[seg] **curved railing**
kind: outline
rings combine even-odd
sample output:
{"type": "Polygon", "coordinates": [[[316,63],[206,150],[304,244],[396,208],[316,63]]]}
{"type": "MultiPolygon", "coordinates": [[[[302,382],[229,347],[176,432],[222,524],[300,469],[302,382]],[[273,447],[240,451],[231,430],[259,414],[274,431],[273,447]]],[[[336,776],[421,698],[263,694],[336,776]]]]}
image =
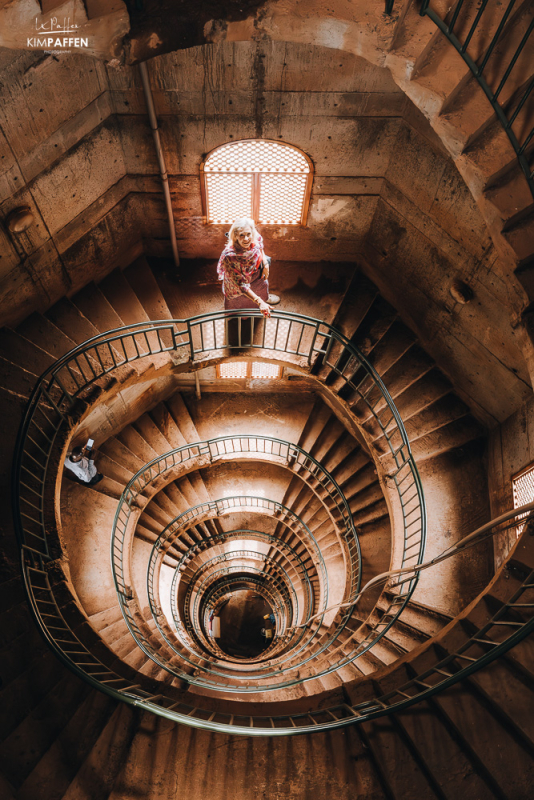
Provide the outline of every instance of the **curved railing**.
{"type": "MultiPolygon", "coordinates": [[[[33,612],[38,622],[46,616],[48,623],[38,625],[46,641],[62,662],[92,686],[119,700],[179,723],[206,730],[249,736],[281,736],[322,731],[371,720],[400,711],[447,689],[498,658],[534,631],[534,604],[531,599],[534,586],[534,526],[531,521],[501,568],[497,577],[463,614],[440,633],[435,647],[433,638],[385,677],[389,689],[383,693],[375,680],[360,684],[359,695],[369,697],[352,705],[346,702],[327,706],[324,702],[321,709],[298,713],[250,715],[245,707],[240,715],[222,710],[210,713],[173,695],[169,687],[161,686],[156,695],[120,674],[94,655],[72,628],[72,612],[68,624],[56,597],[54,585],[44,562],[26,567],[24,576],[33,612]],[[486,603],[486,596],[491,593],[494,601],[486,603]]],[[[515,524],[524,517],[520,508],[515,524]]]]}
{"type": "MultiPolygon", "coordinates": [[[[218,460],[229,456],[244,455],[259,459],[267,457],[294,471],[299,468],[298,476],[317,494],[316,488],[309,483],[309,479],[315,480],[331,503],[330,508],[325,502],[325,496],[320,498],[332,517],[347,547],[347,603],[359,593],[361,582],[361,553],[357,532],[347,500],[337,482],[317,460],[297,445],[274,437],[251,434],[225,436],[200,442],[188,444],[160,456],[148,463],[133,477],[124,491],[119,503],[130,508],[135,499],[149,484],[167,472],[192,460],[201,457],[208,463],[212,464],[218,460]]],[[[167,525],[160,534],[152,550],[149,572],[149,597],[153,592],[152,581],[154,570],[154,559],[174,532],[189,521],[185,512],[167,525]]],[[[119,533],[120,550],[112,548],[114,562],[120,571],[123,560],[122,545],[125,537],[119,533]]],[[[118,511],[113,536],[118,526],[127,531],[118,511]]]]}
{"type": "Polygon", "coordinates": [[[234,585],[240,581],[245,583],[249,579],[259,576],[258,580],[262,580],[261,591],[266,593],[271,599],[274,614],[283,626],[283,622],[293,611],[291,596],[293,592],[285,581],[268,576],[263,569],[249,566],[244,568],[240,565],[230,565],[215,571],[204,579],[193,605],[192,615],[196,620],[202,612],[200,608],[201,604],[204,608],[204,625],[212,604],[217,602],[223,594],[227,593],[227,585],[234,585]],[[270,578],[269,583],[265,582],[266,577],[270,578]]]}
{"type": "MultiPolygon", "coordinates": [[[[180,644],[192,653],[190,658],[168,636],[159,620],[159,604],[155,595],[154,572],[158,555],[162,551],[159,542],[171,536],[173,531],[181,531],[203,519],[244,510],[274,516],[277,522],[281,522],[299,538],[311,556],[322,586],[319,615],[308,635],[304,630],[295,630],[292,635],[295,647],[300,644],[299,649],[293,651],[291,657],[298,655],[315,637],[320,628],[328,602],[328,576],[322,553],[311,531],[295,512],[277,501],[267,498],[241,495],[224,498],[203,503],[188,510],[171,522],[162,532],[153,547],[149,564],[147,587],[151,612],[161,635],[171,650],[190,666],[197,668],[205,660],[205,656],[195,650],[185,638],[180,638],[180,644]]],[[[141,473],[145,476],[139,487],[146,488],[160,473],[155,473],[150,479],[150,473],[143,468],[130,482],[121,499],[115,518],[112,542],[112,558],[115,584],[120,607],[127,625],[138,645],[150,659],[173,674],[195,685],[222,691],[249,693],[258,689],[222,681],[210,681],[201,676],[192,676],[163,656],[161,649],[143,630],[136,614],[137,605],[130,586],[126,583],[124,555],[125,545],[132,508],[136,509],[136,501],[139,493],[132,489],[141,473]]],[[[224,669],[204,665],[203,673],[228,679],[231,665],[224,665],[224,669]]],[[[269,685],[266,689],[287,688],[301,681],[297,679],[269,685]]],[[[243,680],[259,677],[255,671],[247,674],[240,670],[238,677],[243,680]]],[[[263,673],[261,678],[283,674],[286,670],[275,668],[272,672],[263,673]]],[[[350,613],[345,612],[343,624],[350,618],[350,613]]],[[[328,641],[321,648],[321,653],[332,642],[328,641]]],[[[291,666],[292,671],[297,671],[298,666],[291,666]]]]}
{"type": "MultiPolygon", "coordinates": [[[[197,587],[196,583],[204,572],[211,569],[219,564],[236,560],[249,560],[262,562],[267,566],[271,567],[271,570],[261,569],[261,573],[277,587],[278,580],[272,573],[281,573],[283,580],[283,592],[287,600],[286,605],[288,609],[288,619],[292,621],[298,619],[298,598],[286,569],[266,554],[248,550],[242,549],[217,555],[202,564],[190,579],[184,603],[184,616],[187,621],[190,614],[192,596],[195,595],[192,614],[193,619],[197,618],[203,591],[205,584],[203,583],[197,587]]],[[[236,564],[226,563],[224,568],[235,570],[236,564]]],[[[281,619],[282,630],[286,625],[286,619],[281,619]]],[[[242,566],[243,573],[247,573],[249,566],[242,566]]],[[[194,624],[191,620],[191,632],[194,624]]],[[[216,570],[209,575],[217,574],[216,570]]]]}
{"type": "MultiPolygon", "coordinates": [[[[243,588],[252,589],[265,599],[273,610],[277,626],[280,625],[284,609],[284,602],[276,588],[265,583],[265,577],[260,569],[255,569],[257,576],[250,574],[239,574],[239,568],[228,568],[228,575],[222,578],[209,590],[205,601],[204,620],[204,626],[207,626],[210,608],[216,608],[220,601],[237,590],[243,588]],[[237,573],[232,576],[231,572],[237,573]]],[[[219,659],[236,663],[243,662],[243,660],[233,658],[223,651],[216,641],[211,639],[211,650],[219,659]]],[[[264,649],[257,658],[263,661],[270,659],[273,652],[276,648],[276,640],[272,640],[268,648],[264,649]]],[[[247,658],[245,663],[249,664],[256,659],[247,658]]]]}
{"type": "MultiPolygon", "coordinates": [[[[261,358],[285,361],[300,369],[323,368],[333,370],[366,410],[365,428],[370,425],[384,447],[379,457],[397,493],[404,529],[404,566],[416,565],[425,549],[426,516],[421,483],[400,416],[385,386],[373,368],[345,336],[327,323],[298,314],[276,311],[265,321],[258,311],[206,313],[188,320],[164,320],[118,328],[96,336],[67,353],[43,373],[32,393],[23,418],[15,449],[12,486],[15,527],[20,544],[23,575],[33,613],[44,636],[63,662],[90,683],[129,702],[153,704],[141,691],[131,689],[129,682],[104,666],[68,627],[53,596],[53,588],[48,579],[47,566],[61,553],[55,530],[53,495],[63,442],[68,439],[70,426],[91,400],[95,388],[106,390],[109,378],[120,377],[126,368],[149,356],[152,363],[167,363],[170,357],[177,364],[202,364],[246,351],[257,351],[261,358]],[[41,605],[43,591],[48,598],[50,614],[41,605]],[[245,331],[240,321],[245,317],[251,320],[245,331]],[[49,623],[55,614],[57,625],[49,623]]],[[[416,576],[398,586],[398,593],[370,637],[369,646],[389,629],[415,588],[416,576]]],[[[214,723],[205,727],[224,730],[214,723]]],[[[192,717],[186,715],[188,724],[194,724],[192,717]]]]}
{"type": "MultiPolygon", "coordinates": [[[[226,456],[247,455],[257,458],[267,457],[293,470],[299,469],[298,475],[305,482],[307,476],[317,482],[326,498],[331,501],[330,512],[335,511],[334,517],[346,546],[346,573],[348,577],[345,599],[345,608],[338,623],[337,630],[339,634],[352,615],[352,604],[359,591],[361,581],[360,570],[361,555],[359,543],[349,506],[338,484],[316,459],[296,445],[273,437],[244,434],[240,436],[228,436],[187,445],[164,454],[143,467],[130,481],[119,502],[112,535],[112,561],[116,585],[122,609],[133,636],[137,638],[140,634],[139,626],[135,625],[128,608],[130,600],[125,596],[124,586],[131,588],[125,574],[124,554],[126,535],[130,521],[132,509],[139,505],[137,501],[138,497],[154,480],[195,458],[202,458],[204,463],[211,463],[226,456]]],[[[157,566],[162,560],[175,536],[204,509],[200,506],[182,514],[167,525],[160,534],[153,546],[149,560],[147,588],[151,612],[162,635],[169,646],[178,653],[173,643],[165,633],[158,620],[160,609],[154,578],[157,566]]],[[[138,642],[152,658],[153,647],[147,648],[146,637],[141,635],[138,642]]],[[[305,526],[306,535],[303,541],[305,545],[312,541],[311,534],[305,526]]],[[[325,643],[320,652],[324,652],[333,640],[333,635],[325,643]]],[[[227,509],[229,501],[227,497],[222,503],[222,509],[227,509]]],[[[321,554],[314,542],[315,559],[321,554]]],[[[272,509],[279,513],[283,506],[275,505],[272,509]]],[[[327,585],[323,562],[323,586],[327,585]]],[[[318,624],[312,633],[312,639],[318,629],[318,624]]],[[[184,639],[183,644],[188,648],[188,643],[184,639]]],[[[157,650],[160,666],[161,657],[157,650]]]]}
{"type": "MultiPolygon", "coordinates": [[[[447,4],[433,4],[431,0],[421,0],[420,16],[428,16],[463,59],[486,96],[506,134],[514,151],[520,168],[534,198],[534,170],[531,163],[532,159],[531,143],[534,137],[534,129],[529,118],[529,100],[534,90],[534,77],[526,78],[517,65],[521,55],[532,51],[534,36],[534,13],[530,18],[522,35],[515,37],[515,44],[506,57],[500,50],[514,22],[514,15],[521,5],[512,0],[502,4],[490,3],[486,0],[476,3],[466,3],[462,0],[447,4]],[[518,86],[503,103],[506,86],[512,74],[518,86]],[[482,39],[484,46],[480,47],[479,32],[485,34],[482,39]]],[[[385,0],[386,14],[392,14],[395,0],[385,0]]]]}
{"type": "MultiPolygon", "coordinates": [[[[226,544],[235,540],[243,540],[265,542],[282,554],[294,571],[304,592],[302,613],[304,620],[313,615],[313,591],[308,571],[302,559],[296,549],[279,537],[261,531],[249,529],[238,529],[214,535],[209,539],[204,539],[191,545],[182,555],[174,571],[170,591],[170,603],[173,622],[177,633],[183,644],[187,647],[187,642],[182,640],[182,634],[186,629],[179,617],[176,600],[178,588],[178,581],[182,572],[194,557],[212,547],[226,544]]],[[[149,585],[148,590],[152,614],[161,634],[170,646],[174,649],[174,644],[167,636],[159,621],[159,617],[163,614],[152,593],[149,585]]],[[[297,599],[296,615],[298,618],[299,610],[297,599]]],[[[287,645],[287,640],[283,640],[282,646],[287,645]]],[[[280,635],[275,641],[280,642],[280,635]]]]}

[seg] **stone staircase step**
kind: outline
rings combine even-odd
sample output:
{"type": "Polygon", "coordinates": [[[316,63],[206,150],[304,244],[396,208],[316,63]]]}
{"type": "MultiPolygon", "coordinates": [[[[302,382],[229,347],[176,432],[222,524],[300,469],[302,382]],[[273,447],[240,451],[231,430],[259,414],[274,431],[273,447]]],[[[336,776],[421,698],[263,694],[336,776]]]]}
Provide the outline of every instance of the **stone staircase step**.
{"type": "Polygon", "coordinates": [[[73,339],[66,335],[54,324],[44,316],[35,311],[23,322],[16,327],[16,332],[34,344],[40,346],[46,343],[46,352],[56,359],[60,358],[67,352],[75,347],[76,343],[73,339]]]}
{"type": "Polygon", "coordinates": [[[370,486],[378,483],[376,472],[373,462],[368,462],[363,468],[354,473],[347,480],[340,484],[343,492],[352,508],[353,497],[356,503],[360,492],[367,490],[370,486]]]}
{"type": "Polygon", "coordinates": [[[97,462],[98,470],[115,483],[120,485],[124,488],[135,473],[118,463],[113,459],[109,457],[101,450],[97,453],[97,462]]]}
{"type": "Polygon", "coordinates": [[[412,446],[412,453],[417,463],[428,460],[440,454],[455,449],[484,435],[484,428],[472,416],[467,415],[444,426],[438,430],[419,438],[412,446]]]}
{"type": "Polygon", "coordinates": [[[10,386],[10,391],[23,397],[28,398],[37,380],[37,376],[17,365],[0,357],[0,383],[4,386],[10,386]]]}
{"type": "Polygon", "coordinates": [[[362,272],[357,272],[352,279],[341,304],[337,311],[334,319],[332,325],[340,330],[350,340],[372,307],[378,296],[378,292],[376,287],[362,272]]]}
{"type": "MultiPolygon", "coordinates": [[[[452,388],[449,382],[437,368],[433,368],[427,372],[418,380],[408,386],[405,390],[395,396],[395,405],[402,419],[405,424],[415,415],[446,395],[449,394],[452,388]]],[[[377,406],[377,411],[381,416],[385,407],[385,403],[377,406]]]]}
{"type": "Polygon", "coordinates": [[[162,455],[172,449],[168,441],[164,436],[148,414],[143,414],[132,426],[145,440],[158,455],[162,455]]]}
{"type": "Polygon", "coordinates": [[[402,5],[389,47],[388,61],[394,69],[398,61],[404,73],[407,68],[413,70],[417,60],[426,49],[431,47],[436,39],[436,26],[427,16],[421,18],[417,4],[409,0],[402,5]]]}
{"type": "Polygon", "coordinates": [[[134,453],[131,449],[117,439],[113,435],[100,445],[99,452],[105,454],[107,457],[126,470],[134,474],[144,466],[145,461],[134,453]]]}
{"type": "MultiPolygon", "coordinates": [[[[414,346],[388,370],[384,374],[382,378],[393,400],[411,385],[420,379],[431,370],[434,364],[427,354],[418,346],[414,346]]],[[[384,408],[383,401],[379,400],[381,396],[378,389],[370,388],[372,384],[368,383],[369,391],[366,402],[356,396],[349,400],[353,412],[361,416],[362,421],[370,419],[370,413],[369,405],[376,405],[377,410],[384,408]]]]}
{"type": "Polygon", "coordinates": [[[143,465],[151,461],[158,456],[157,452],[133,426],[128,426],[116,435],[116,439],[133,453],[138,459],[142,461],[143,465]]]}
{"type": "MultiPolygon", "coordinates": [[[[84,289],[72,298],[72,302],[85,317],[90,320],[100,334],[118,328],[124,327],[124,322],[97,286],[92,283],[84,287],[84,289]]],[[[131,342],[125,341],[125,351],[128,357],[132,359],[127,366],[119,367],[114,374],[119,377],[128,375],[128,370],[133,370],[140,375],[148,366],[144,359],[135,360],[137,355],[136,348],[131,342]]],[[[123,347],[117,343],[113,347],[116,360],[124,359],[123,347]]],[[[147,346],[139,336],[136,340],[140,353],[147,352],[147,346]]]]}
{"type": "Polygon", "coordinates": [[[182,434],[171,413],[164,403],[161,403],[149,412],[150,417],[159,430],[162,435],[168,443],[169,449],[173,449],[181,447],[187,443],[185,438],[182,434]]]}
{"type": "MultiPolygon", "coordinates": [[[[25,778],[36,766],[44,754],[75,713],[78,705],[84,701],[90,691],[89,687],[76,677],[64,673],[62,678],[38,703],[22,720],[9,736],[3,741],[0,762],[0,768],[12,785],[18,789],[23,783],[25,778]]],[[[57,672],[57,662],[54,665],[57,672]]]]}
{"type": "Polygon", "coordinates": [[[318,437],[312,447],[310,454],[325,467],[325,457],[333,450],[337,449],[338,442],[347,436],[346,430],[333,414],[332,414],[318,437]]]}
{"type": "Polygon", "coordinates": [[[138,726],[138,720],[132,709],[123,704],[119,704],[115,711],[108,717],[108,722],[83,763],[78,770],[62,800],[79,800],[83,797],[90,798],[97,797],[106,798],[111,795],[115,782],[127,759],[132,740],[138,726]],[[111,751],[114,755],[113,761],[108,758],[111,751]]]}
{"type": "MultiPolygon", "coordinates": [[[[168,484],[166,488],[166,492],[169,497],[177,508],[179,513],[185,512],[190,506],[187,500],[182,493],[176,481],[174,483],[168,484]]],[[[181,480],[180,484],[181,486],[182,482],[181,480]]]]}
{"type": "MultiPolygon", "coordinates": [[[[402,613],[401,620],[403,624],[421,632],[428,638],[437,635],[441,629],[451,621],[452,617],[436,610],[423,605],[414,601],[409,601],[402,613]]],[[[393,593],[385,592],[389,600],[394,597],[393,593]]],[[[386,602],[383,606],[386,607],[386,602]]]]}
{"type": "Polygon", "coordinates": [[[383,784],[388,787],[385,796],[395,797],[402,797],[403,787],[410,786],[414,796],[429,797],[438,797],[442,800],[445,795],[433,792],[434,782],[426,770],[422,771],[420,761],[414,759],[412,752],[406,740],[400,737],[393,721],[386,719],[366,723],[357,731],[364,745],[365,751],[380,770],[383,784]],[[391,759],[392,747],[395,751],[395,757],[391,759]]]}
{"type": "Polygon", "coordinates": [[[45,316],[60,330],[67,336],[78,344],[80,344],[96,336],[101,332],[93,323],[91,317],[88,318],[75,304],[74,302],[65,297],[56,303],[47,311],[45,316]]]}
{"type": "Polygon", "coordinates": [[[19,790],[21,800],[37,796],[44,797],[50,800],[54,797],[61,798],[77,774],[78,770],[100,736],[116,706],[116,702],[102,694],[92,691],[80,706],[24,781],[19,790]]]}
{"type": "Polygon", "coordinates": [[[107,628],[123,618],[118,602],[116,605],[90,616],[89,620],[96,629],[103,631],[107,628]]]}
{"type": "MultiPolygon", "coordinates": [[[[46,656],[48,652],[43,640],[32,620],[28,620],[28,626],[20,626],[20,635],[13,639],[4,647],[0,651],[0,655],[2,666],[2,689],[6,689],[12,681],[18,680],[30,667],[31,662],[46,656]]],[[[15,616],[12,612],[9,616],[15,616]]]]}
{"type": "Polygon", "coordinates": [[[144,308],[149,319],[154,320],[172,319],[173,316],[170,311],[149,265],[144,257],[138,259],[124,271],[124,277],[130,285],[144,308]]]}
{"type": "Polygon", "coordinates": [[[534,212],[530,210],[528,214],[512,225],[506,228],[504,234],[506,239],[516,251],[521,262],[526,263],[531,256],[533,251],[534,233],[534,212]]]}
{"type": "MultiPolygon", "coordinates": [[[[462,775],[462,793],[466,800],[494,800],[495,795],[483,778],[473,767],[473,763],[466,752],[462,750],[461,743],[426,705],[424,713],[416,717],[412,714],[405,714],[397,718],[397,729],[404,738],[409,737],[412,748],[416,748],[419,758],[423,760],[426,766],[441,790],[443,797],[453,798],[457,792],[456,778],[458,774],[462,775]],[[449,770],[451,763],[455,765],[454,771],[449,770]],[[439,741],[440,745],[436,748],[435,743],[439,741]]],[[[392,769],[392,765],[387,765],[388,772],[392,769]]]]}
{"type": "MultiPolygon", "coordinates": [[[[22,336],[15,330],[7,328],[0,329],[0,357],[6,361],[17,365],[35,376],[39,376],[47,369],[55,363],[55,359],[48,353],[39,346],[22,336]]],[[[3,385],[10,386],[7,383],[3,385]]]]}
{"type": "Polygon", "coordinates": [[[133,289],[121,270],[115,270],[97,285],[100,291],[114,309],[125,325],[132,325],[138,323],[149,321],[150,317],[141,303],[133,289]]]}
{"type": "MultiPolygon", "coordinates": [[[[442,115],[454,129],[457,141],[462,143],[463,147],[472,143],[485,128],[493,116],[493,110],[484,93],[475,81],[471,81],[456,93],[442,115]]],[[[494,90],[498,87],[506,69],[503,65],[508,66],[517,48],[527,31],[531,20],[531,10],[529,3],[524,3],[508,25],[505,34],[500,38],[484,71],[484,77],[489,86],[494,90]]],[[[504,106],[532,75],[531,45],[527,44],[519,56],[499,96],[499,103],[504,106]]]]}
{"type": "Polygon", "coordinates": [[[124,322],[114,309],[100,290],[93,282],[84,287],[82,291],[72,297],[72,302],[78,309],[85,318],[91,320],[92,325],[101,333],[124,326],[124,322]]]}
{"type": "Polygon", "coordinates": [[[171,397],[166,400],[166,405],[187,443],[193,443],[202,440],[193,422],[184,400],[181,394],[177,392],[171,397]]]}
{"type": "Polygon", "coordinates": [[[491,179],[485,190],[485,197],[497,210],[503,222],[503,226],[508,230],[521,221],[533,211],[534,200],[528,184],[519,163],[515,160],[511,168],[491,179]]]}
{"type": "Polygon", "coordinates": [[[441,717],[445,720],[450,730],[470,745],[470,749],[474,752],[487,773],[497,785],[512,787],[515,782],[517,770],[532,770],[532,755],[524,750],[516,741],[513,732],[502,725],[487,706],[468,692],[462,692],[462,704],[457,702],[458,690],[441,694],[433,698],[432,707],[438,709],[441,717]],[[477,719],[476,732],[472,728],[471,719],[477,719]],[[508,754],[506,758],[502,758],[503,751],[508,754]]]}

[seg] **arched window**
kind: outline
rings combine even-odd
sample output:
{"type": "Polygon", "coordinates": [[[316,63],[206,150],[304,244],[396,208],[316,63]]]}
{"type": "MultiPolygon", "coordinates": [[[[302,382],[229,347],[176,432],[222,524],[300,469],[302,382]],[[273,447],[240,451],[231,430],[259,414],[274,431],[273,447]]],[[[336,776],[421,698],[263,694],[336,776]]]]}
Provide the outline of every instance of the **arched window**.
{"type": "Polygon", "coordinates": [[[201,184],[205,218],[209,224],[228,224],[238,217],[250,217],[260,224],[304,225],[306,220],[313,174],[311,161],[302,151],[288,144],[267,140],[251,139],[228,143],[217,148],[211,152],[201,166],[201,184]]]}

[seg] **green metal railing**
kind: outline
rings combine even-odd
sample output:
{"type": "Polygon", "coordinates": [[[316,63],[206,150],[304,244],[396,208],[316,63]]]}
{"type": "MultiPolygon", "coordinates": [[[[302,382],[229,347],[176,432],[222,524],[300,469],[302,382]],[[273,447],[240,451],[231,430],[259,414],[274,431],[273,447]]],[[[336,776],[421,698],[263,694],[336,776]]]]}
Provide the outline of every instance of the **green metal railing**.
{"type": "MultiPolygon", "coordinates": [[[[524,24],[520,26],[520,14],[529,10],[518,0],[510,0],[504,3],[488,0],[471,1],[459,0],[449,6],[446,13],[431,0],[422,0],[419,15],[429,17],[464,60],[489,101],[511,144],[522,172],[534,198],[534,170],[532,166],[534,129],[532,122],[532,108],[531,99],[534,88],[534,76],[522,73],[520,57],[532,52],[534,38],[534,8],[530,6],[530,16],[525,14],[524,24]],[[517,30],[517,42],[506,55],[507,41],[513,33],[514,25],[517,30]],[[503,101],[508,87],[514,81],[516,89],[508,92],[508,97],[503,101]]],[[[393,12],[394,0],[386,0],[386,15],[393,12]]]]}
{"type": "MultiPolygon", "coordinates": [[[[94,656],[64,617],[44,562],[26,567],[24,576],[34,614],[37,620],[47,620],[40,627],[41,632],[60,660],[88,683],[114,698],[179,723],[206,730],[249,736],[282,736],[328,730],[374,719],[400,711],[449,688],[500,657],[534,630],[534,570],[527,565],[534,562],[534,527],[531,521],[525,528],[520,540],[500,570],[497,578],[479,598],[472,613],[465,620],[461,617],[449,625],[452,647],[447,651],[448,638],[441,633],[437,646],[430,640],[422,658],[420,649],[415,659],[404,660],[394,688],[382,694],[378,683],[371,681],[360,685],[360,691],[368,693],[368,698],[353,705],[340,703],[303,713],[250,715],[246,713],[234,714],[225,711],[209,712],[176,698],[167,686],[156,695],[118,673],[94,656]],[[495,592],[499,599],[499,607],[493,614],[487,610],[496,603],[486,603],[486,595],[495,592]]],[[[523,520],[523,512],[519,510],[513,524],[523,520]]],[[[393,682],[389,675],[388,684],[393,682]]]]}
{"type": "MultiPolygon", "coordinates": [[[[283,622],[283,618],[290,610],[289,593],[282,594],[275,585],[265,583],[266,576],[263,570],[254,567],[252,571],[257,573],[257,576],[249,573],[239,573],[239,567],[228,567],[226,575],[221,578],[215,578],[216,584],[207,592],[204,603],[203,622],[204,630],[207,626],[210,609],[215,608],[230,595],[241,588],[252,589],[264,598],[271,608],[276,619],[277,628],[283,622]]],[[[239,663],[240,659],[233,659],[221,649],[215,639],[207,638],[206,643],[218,658],[239,663]]],[[[263,650],[257,659],[247,658],[247,664],[259,659],[263,660],[270,659],[276,644],[276,640],[272,640],[268,649],[263,650]]]]}
{"type": "Polygon", "coordinates": [[[270,604],[282,630],[286,620],[291,617],[293,610],[292,596],[294,592],[284,578],[275,576],[261,568],[253,566],[244,567],[235,564],[222,567],[205,577],[196,595],[191,613],[192,619],[198,620],[195,632],[200,628],[204,627],[210,610],[222,597],[228,594],[227,586],[234,586],[240,581],[245,583],[251,578],[256,577],[258,581],[259,592],[270,598],[270,604]],[[222,576],[226,580],[221,580],[222,576]]]}
{"type": "MultiPolygon", "coordinates": [[[[141,485],[138,477],[134,476],[129,485],[146,488],[148,474],[155,480],[165,471],[174,468],[175,463],[186,463],[190,455],[208,457],[210,464],[220,458],[241,454],[274,459],[293,470],[298,468],[301,479],[305,481],[312,479],[322,491],[322,500],[330,500],[330,510],[339,527],[346,546],[347,583],[346,592],[346,602],[350,604],[359,591],[361,580],[361,555],[358,539],[349,506],[338,484],[316,460],[296,445],[273,437],[249,435],[223,437],[186,446],[166,454],[140,470],[138,474],[142,479],[141,485]]],[[[157,566],[162,560],[178,533],[191,521],[189,513],[185,512],[166,526],[154,544],[149,561],[147,588],[151,611],[161,632],[165,636],[158,623],[160,605],[154,578],[157,566]]],[[[119,593],[121,585],[129,585],[124,576],[124,543],[131,512],[132,503],[136,502],[137,494],[132,495],[131,489],[125,489],[125,499],[121,501],[130,511],[125,508],[123,514],[119,505],[114,529],[112,549],[114,568],[119,593]]],[[[343,629],[352,612],[350,607],[344,613],[338,629],[343,629]]],[[[310,540],[308,534],[303,538],[306,545],[310,540]]],[[[315,559],[319,554],[319,549],[315,546],[315,559]]],[[[173,643],[165,637],[168,644],[174,649],[173,643]]],[[[223,509],[228,505],[228,498],[223,503],[223,509]]],[[[121,603],[129,602],[121,596],[121,603]]]]}
{"type": "MultiPolygon", "coordinates": [[[[203,615],[208,614],[212,609],[207,607],[203,600],[204,583],[196,587],[197,583],[206,571],[210,571],[210,577],[216,573],[212,569],[220,564],[224,565],[223,569],[227,567],[234,569],[235,564],[229,563],[235,560],[246,561],[263,562],[264,567],[259,570],[267,580],[274,579],[275,586],[281,575],[283,586],[287,591],[286,595],[288,612],[288,620],[294,620],[298,618],[298,598],[287,570],[274,559],[266,554],[261,552],[244,549],[227,551],[214,556],[201,564],[190,579],[184,603],[185,617],[189,616],[187,609],[191,608],[191,601],[195,595],[193,616],[197,617],[200,613],[200,602],[204,606],[203,615]]],[[[286,618],[280,618],[280,629],[284,628],[286,624],[286,618]]],[[[243,573],[247,573],[248,565],[236,565],[241,568],[243,573]]]]}
{"type": "MultiPolygon", "coordinates": [[[[61,358],[41,376],[31,395],[18,435],[13,466],[13,507],[25,584],[35,618],[45,638],[64,663],[89,682],[126,701],[158,708],[141,688],[135,687],[94,658],[74,632],[60,636],[55,633],[66,624],[53,596],[54,588],[47,578],[48,565],[61,553],[55,530],[53,498],[63,443],[67,440],[72,423],[83,410],[95,387],[106,388],[109,378],[120,377],[126,366],[135,365],[148,356],[153,364],[165,363],[171,358],[177,364],[198,366],[245,352],[257,352],[260,357],[289,363],[297,368],[308,369],[319,365],[336,371],[366,408],[367,422],[385,445],[379,456],[397,492],[404,528],[404,565],[415,564],[424,551],[426,518],[421,484],[401,419],[390,396],[377,373],[346,337],[327,323],[297,314],[276,311],[265,321],[258,311],[207,313],[188,320],[166,320],[127,326],[103,333],[78,346],[61,358]],[[37,602],[44,591],[48,599],[37,602]],[[355,369],[348,375],[347,362],[355,369]],[[49,616],[43,608],[54,609],[49,616]]],[[[403,584],[371,638],[377,638],[389,628],[415,588],[416,577],[403,584]]],[[[173,717],[167,706],[161,713],[196,725],[193,711],[173,717]]],[[[237,722],[226,722],[221,729],[213,721],[205,727],[212,729],[238,730],[237,722]]]]}
{"type": "MultiPolygon", "coordinates": [[[[166,643],[187,665],[197,668],[205,661],[205,655],[197,651],[185,637],[180,637],[181,650],[165,631],[159,620],[160,605],[154,577],[158,560],[163,553],[163,544],[172,542],[172,537],[202,519],[243,511],[272,515],[297,537],[306,548],[307,554],[312,559],[313,569],[318,577],[321,596],[317,600],[319,613],[324,612],[328,603],[328,577],[325,562],[319,547],[310,529],[293,511],[277,501],[262,497],[246,496],[234,496],[203,503],[188,510],[167,525],[152,548],[148,569],[147,588],[151,612],[159,631],[166,643]],[[183,647],[190,652],[190,657],[184,652],[183,647]]],[[[143,630],[143,624],[136,616],[137,603],[125,576],[127,565],[124,559],[124,552],[128,551],[127,536],[132,508],[136,508],[138,493],[133,493],[130,484],[135,485],[139,477],[134,475],[123,495],[116,513],[112,541],[112,559],[115,584],[120,606],[127,625],[138,645],[156,664],[195,685],[230,692],[253,692],[253,687],[236,686],[235,682],[228,682],[229,677],[237,677],[242,680],[258,678],[256,670],[246,673],[241,670],[236,676],[227,664],[224,668],[203,666],[203,674],[215,677],[211,681],[202,676],[192,676],[165,657],[159,644],[143,630]],[[215,681],[216,676],[226,680],[215,681]]],[[[292,637],[295,645],[306,639],[292,654],[293,659],[314,639],[322,624],[323,614],[308,631],[294,631],[292,637]]],[[[139,488],[144,489],[162,473],[142,469],[138,474],[145,475],[139,488]]],[[[282,683],[272,684],[264,689],[285,688],[297,684],[300,679],[288,679],[282,683]]],[[[260,677],[279,676],[286,672],[277,665],[274,670],[267,672],[260,677]]],[[[350,619],[350,608],[345,613],[338,630],[350,619]]],[[[174,619],[178,632],[181,622],[176,615],[174,619]]],[[[298,666],[292,665],[291,669],[297,672],[298,666]]],[[[171,598],[171,607],[175,606],[171,598]]],[[[328,641],[322,649],[328,647],[328,641]]]]}
{"type": "MultiPolygon", "coordinates": [[[[208,539],[203,539],[189,546],[182,555],[174,571],[170,591],[171,611],[175,628],[179,638],[187,648],[187,642],[181,638],[187,632],[178,614],[178,608],[175,600],[177,596],[179,579],[193,558],[209,548],[228,544],[235,540],[257,541],[265,543],[282,555],[298,581],[299,588],[303,593],[302,619],[306,619],[312,615],[313,605],[313,589],[308,571],[298,551],[279,537],[260,531],[246,528],[234,530],[212,536],[208,539]]],[[[167,636],[164,629],[159,622],[160,608],[149,586],[148,590],[152,613],[161,634],[173,650],[175,645],[167,636]]],[[[278,635],[276,642],[280,644],[280,650],[287,644],[287,638],[278,635]]],[[[299,608],[297,599],[296,612],[295,618],[299,618],[299,608]]],[[[292,636],[294,642],[296,637],[292,636]]]]}

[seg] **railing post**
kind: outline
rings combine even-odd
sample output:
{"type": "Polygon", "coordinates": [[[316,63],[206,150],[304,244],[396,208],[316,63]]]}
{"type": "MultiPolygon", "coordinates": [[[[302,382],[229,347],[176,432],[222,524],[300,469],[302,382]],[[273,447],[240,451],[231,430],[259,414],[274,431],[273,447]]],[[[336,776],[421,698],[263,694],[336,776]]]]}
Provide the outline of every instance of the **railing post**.
{"type": "Polygon", "coordinates": [[[193,344],[192,326],[190,320],[186,320],[187,333],[188,335],[190,349],[191,361],[194,361],[195,357],[194,342],[193,344]]]}

